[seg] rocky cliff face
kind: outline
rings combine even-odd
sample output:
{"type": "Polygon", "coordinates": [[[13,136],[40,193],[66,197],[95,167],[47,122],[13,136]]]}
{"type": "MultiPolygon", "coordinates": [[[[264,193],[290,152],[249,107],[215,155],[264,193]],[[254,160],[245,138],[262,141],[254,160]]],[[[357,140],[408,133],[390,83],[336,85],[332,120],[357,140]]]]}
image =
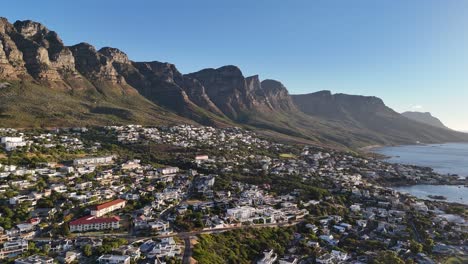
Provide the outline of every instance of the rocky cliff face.
{"type": "Polygon", "coordinates": [[[173,64],[154,61],[152,62],[134,62],[130,61],[125,53],[117,49],[107,47],[99,50],[99,53],[106,57],[116,71],[128,84],[137,89],[139,93],[154,102],[176,112],[181,115],[197,119],[196,114],[198,108],[204,109],[219,115],[223,115],[221,111],[214,105],[206,94],[204,88],[198,81],[182,75],[173,64]]]}
{"type": "Polygon", "coordinates": [[[87,78],[92,81],[105,81],[116,84],[121,83],[125,81],[118,73],[114,67],[110,59],[103,55],[97,52],[97,51],[92,45],[85,43],[81,43],[70,47],[71,50],[75,58],[77,70],[81,73],[87,78]]]}
{"type": "Polygon", "coordinates": [[[39,23],[31,21],[18,21],[11,25],[6,19],[0,19],[0,65],[0,78],[11,79],[22,79],[31,77],[51,87],[64,89],[83,88],[87,87],[82,77],[75,68],[75,59],[70,49],[65,46],[57,33],[48,29],[43,25],[39,23]]]}
{"type": "Polygon", "coordinates": [[[281,82],[273,80],[265,80],[261,82],[261,87],[263,91],[265,97],[271,105],[273,109],[280,110],[287,112],[293,111],[297,111],[297,109],[293,102],[291,97],[287,89],[281,82]]]}
{"type": "Polygon", "coordinates": [[[18,21],[12,25],[5,19],[1,19],[0,30],[0,78],[9,79],[21,79],[27,77],[51,87],[58,87],[71,90],[76,89],[94,89],[106,95],[133,94],[137,92],[152,101],[184,116],[190,117],[212,115],[223,118],[227,116],[238,121],[248,112],[257,111],[265,112],[279,110],[291,110],[289,95],[284,87],[279,90],[280,85],[275,86],[272,82],[266,82],[265,90],[258,76],[245,78],[240,69],[234,66],[227,66],[216,69],[206,69],[196,73],[185,75],[181,74],[173,64],[157,62],[132,62],[125,53],[116,48],[106,47],[99,50],[87,43],[82,43],[68,47],[64,45],[58,34],[39,23],[31,21],[18,21]]]}
{"type": "Polygon", "coordinates": [[[25,78],[28,74],[23,59],[23,55],[11,37],[16,31],[13,25],[8,22],[5,18],[0,18],[0,79],[14,79],[25,78]]]}
{"type": "Polygon", "coordinates": [[[35,78],[42,80],[55,81],[60,81],[63,77],[59,74],[59,70],[67,71],[68,70],[74,71],[74,59],[69,50],[64,48],[62,42],[55,33],[50,31],[42,25],[38,23],[30,21],[18,21],[14,23],[16,31],[13,37],[19,49],[22,51],[24,60],[29,74],[35,78]]]}
{"type": "Polygon", "coordinates": [[[256,108],[261,109],[264,111],[270,111],[274,110],[274,108],[269,99],[267,95],[262,87],[262,85],[258,75],[248,77],[244,80],[246,81],[247,89],[248,93],[252,94],[255,99],[252,103],[256,108]]]}
{"type": "Polygon", "coordinates": [[[196,110],[195,108],[200,108],[221,116],[224,115],[212,101],[208,95],[206,94],[204,86],[197,80],[181,74],[173,64],[157,62],[139,62],[134,64],[141,74],[145,81],[144,80],[145,85],[139,86],[135,83],[141,93],[170,108],[176,109],[177,111],[186,115],[193,115],[189,112],[196,110]]]}
{"type": "Polygon", "coordinates": [[[250,109],[253,105],[254,98],[252,96],[247,87],[246,81],[239,68],[232,66],[225,66],[217,69],[205,69],[195,73],[187,74],[188,77],[198,80],[205,88],[206,92],[209,97],[218,108],[229,117],[235,119],[239,119],[241,116],[243,111],[250,109]]]}
{"type": "Polygon", "coordinates": [[[187,75],[188,76],[199,81],[204,86],[209,97],[223,113],[232,118],[238,120],[244,115],[253,111],[265,113],[275,111],[292,111],[296,110],[286,88],[279,82],[271,80],[260,81],[258,75],[245,78],[240,69],[234,66],[225,66],[217,69],[205,69],[201,71],[187,75]]]}

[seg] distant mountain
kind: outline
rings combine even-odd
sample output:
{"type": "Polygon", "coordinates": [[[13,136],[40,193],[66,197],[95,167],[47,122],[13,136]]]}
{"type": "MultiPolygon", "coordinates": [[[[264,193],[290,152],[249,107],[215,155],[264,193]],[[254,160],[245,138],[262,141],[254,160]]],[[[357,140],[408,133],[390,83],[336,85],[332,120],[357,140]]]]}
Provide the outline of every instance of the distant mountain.
{"type": "Polygon", "coordinates": [[[214,69],[205,69],[189,74],[183,74],[171,63],[154,61],[144,62],[132,62],[125,53],[116,48],[106,47],[98,50],[90,44],[82,43],[71,46],[65,46],[57,33],[34,21],[18,21],[12,24],[0,17],[0,126],[25,127],[42,127],[125,124],[134,123],[146,125],[190,123],[220,127],[231,126],[240,126],[277,139],[342,148],[357,147],[376,144],[404,144],[418,142],[468,141],[468,135],[412,121],[389,108],[378,98],[347,95],[333,95],[327,91],[304,95],[290,95],[287,89],[281,82],[274,80],[260,80],[258,75],[246,77],[238,67],[230,65],[214,69]]]}
{"type": "Polygon", "coordinates": [[[391,142],[402,144],[406,142],[431,142],[461,140],[466,140],[466,134],[448,130],[445,128],[436,127],[411,120],[387,107],[382,100],[376,97],[361,96],[341,94],[333,94],[328,90],[309,94],[292,96],[294,102],[299,109],[305,113],[314,117],[326,120],[330,122],[337,122],[345,126],[349,129],[357,129],[360,135],[367,135],[372,141],[387,144],[391,142]]]}
{"type": "Polygon", "coordinates": [[[408,112],[403,112],[402,115],[406,117],[415,121],[423,123],[437,127],[446,129],[450,129],[444,125],[439,119],[431,115],[431,113],[427,112],[416,112],[406,111],[408,112]]]}

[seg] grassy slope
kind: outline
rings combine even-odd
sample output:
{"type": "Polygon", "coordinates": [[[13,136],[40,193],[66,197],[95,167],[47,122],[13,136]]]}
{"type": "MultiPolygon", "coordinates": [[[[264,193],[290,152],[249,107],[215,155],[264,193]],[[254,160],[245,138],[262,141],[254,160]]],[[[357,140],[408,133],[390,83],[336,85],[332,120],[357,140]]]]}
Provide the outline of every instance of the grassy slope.
{"type": "MultiPolygon", "coordinates": [[[[124,86],[121,90],[102,84],[99,91],[91,88],[79,91],[62,91],[45,87],[31,82],[11,82],[10,87],[0,89],[0,127],[48,127],[129,124],[156,125],[164,124],[195,123],[189,119],[194,119],[203,124],[221,127],[237,125],[232,121],[209,112],[197,106],[190,109],[193,116],[182,117],[151,102],[136,92],[126,91],[124,86]]],[[[375,122],[380,123],[374,128],[359,125],[359,122],[349,122],[345,120],[332,120],[312,116],[299,112],[284,112],[264,113],[258,112],[245,113],[242,123],[246,128],[255,129],[261,134],[283,141],[308,144],[338,148],[357,148],[365,146],[378,144],[382,145],[414,143],[417,137],[412,137],[411,132],[423,138],[423,142],[437,142],[452,141],[450,136],[438,136],[437,131],[418,130],[425,125],[413,126],[404,134],[399,131],[399,127],[387,126],[382,120],[390,120],[392,116],[386,116],[375,122]]],[[[457,138],[457,133],[452,138],[457,138]]]]}
{"type": "Polygon", "coordinates": [[[327,121],[309,116],[301,112],[293,112],[289,113],[283,112],[278,112],[270,114],[251,113],[247,118],[246,123],[261,130],[264,134],[272,134],[266,130],[271,130],[277,133],[286,134],[298,138],[304,139],[308,143],[321,146],[327,146],[337,148],[351,148],[370,145],[381,141],[377,138],[373,138],[354,128],[345,126],[338,122],[327,121]]]}
{"type": "Polygon", "coordinates": [[[454,131],[449,131],[426,125],[413,122],[404,118],[397,118],[393,115],[381,114],[384,116],[376,115],[374,121],[366,120],[366,123],[371,123],[371,125],[362,125],[362,119],[355,122],[351,119],[334,120],[310,115],[300,112],[277,112],[272,114],[250,113],[245,122],[250,125],[265,130],[272,130],[281,133],[303,138],[321,145],[343,148],[357,148],[372,145],[414,144],[417,140],[426,143],[457,142],[468,141],[468,134],[459,133],[454,131]]]}
{"type": "Polygon", "coordinates": [[[347,135],[347,141],[353,146],[380,144],[380,145],[399,144],[413,144],[417,141],[425,143],[436,143],[462,141],[468,141],[468,134],[460,133],[439,128],[416,122],[404,117],[386,106],[379,98],[339,94],[333,95],[324,92],[302,95],[293,95],[293,99],[298,108],[308,116],[312,118],[317,119],[326,124],[331,124],[334,129],[330,129],[329,136],[336,137],[338,142],[342,142],[343,135],[347,135]]]}
{"type": "Polygon", "coordinates": [[[194,122],[180,117],[155,105],[138,94],[117,95],[107,94],[91,89],[79,91],[65,91],[55,90],[30,82],[11,82],[11,87],[0,89],[0,127],[44,127],[67,126],[102,125],[125,124],[131,123],[140,124],[152,124],[191,123],[194,122]]]}

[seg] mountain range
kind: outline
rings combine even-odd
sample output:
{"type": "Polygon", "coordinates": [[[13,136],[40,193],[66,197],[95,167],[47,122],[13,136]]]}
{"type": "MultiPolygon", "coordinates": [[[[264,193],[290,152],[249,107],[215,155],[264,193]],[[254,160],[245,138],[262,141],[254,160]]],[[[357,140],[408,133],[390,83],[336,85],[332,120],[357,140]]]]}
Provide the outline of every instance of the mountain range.
{"type": "Polygon", "coordinates": [[[409,144],[417,141],[430,143],[468,140],[468,135],[450,130],[435,124],[414,120],[391,110],[380,98],[339,94],[323,91],[302,95],[290,95],[287,89],[281,82],[274,80],[261,80],[258,75],[245,77],[239,68],[231,65],[213,69],[205,69],[189,74],[180,73],[174,64],[154,61],[140,62],[131,61],[124,52],[115,48],[105,47],[98,50],[90,44],[82,43],[72,46],[66,46],[57,33],[34,21],[17,21],[12,24],[2,17],[0,23],[0,126],[25,127],[40,127],[102,125],[137,123],[145,125],[176,124],[182,123],[207,125],[219,127],[238,126],[256,130],[258,133],[284,140],[346,148],[353,148],[376,144],[409,144]]]}

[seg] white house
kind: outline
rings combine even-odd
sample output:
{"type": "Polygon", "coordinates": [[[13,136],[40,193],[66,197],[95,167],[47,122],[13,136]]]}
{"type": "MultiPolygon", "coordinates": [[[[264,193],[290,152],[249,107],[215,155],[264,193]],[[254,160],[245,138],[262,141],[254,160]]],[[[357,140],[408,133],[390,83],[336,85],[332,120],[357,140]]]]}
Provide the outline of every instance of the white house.
{"type": "Polygon", "coordinates": [[[275,254],[273,250],[269,250],[271,251],[265,251],[264,254],[263,258],[261,260],[257,261],[257,264],[273,264],[277,259],[277,254],[275,254]]]}
{"type": "Polygon", "coordinates": [[[117,255],[103,255],[98,258],[98,263],[101,264],[130,264],[131,259],[130,256],[124,255],[123,256],[117,255]]]}
{"type": "Polygon", "coordinates": [[[239,207],[228,209],[227,210],[227,215],[228,217],[232,217],[240,221],[249,219],[251,217],[255,214],[256,210],[255,208],[248,206],[242,206],[244,207],[239,207]]]}
{"type": "Polygon", "coordinates": [[[94,157],[82,158],[76,159],[73,161],[73,165],[77,166],[88,165],[101,165],[112,164],[115,157],[114,155],[109,155],[111,156],[94,157]]]}
{"type": "Polygon", "coordinates": [[[0,139],[1,143],[6,147],[4,148],[8,151],[11,151],[17,148],[18,147],[26,146],[28,142],[24,142],[22,137],[3,137],[1,138],[0,139]]]}

